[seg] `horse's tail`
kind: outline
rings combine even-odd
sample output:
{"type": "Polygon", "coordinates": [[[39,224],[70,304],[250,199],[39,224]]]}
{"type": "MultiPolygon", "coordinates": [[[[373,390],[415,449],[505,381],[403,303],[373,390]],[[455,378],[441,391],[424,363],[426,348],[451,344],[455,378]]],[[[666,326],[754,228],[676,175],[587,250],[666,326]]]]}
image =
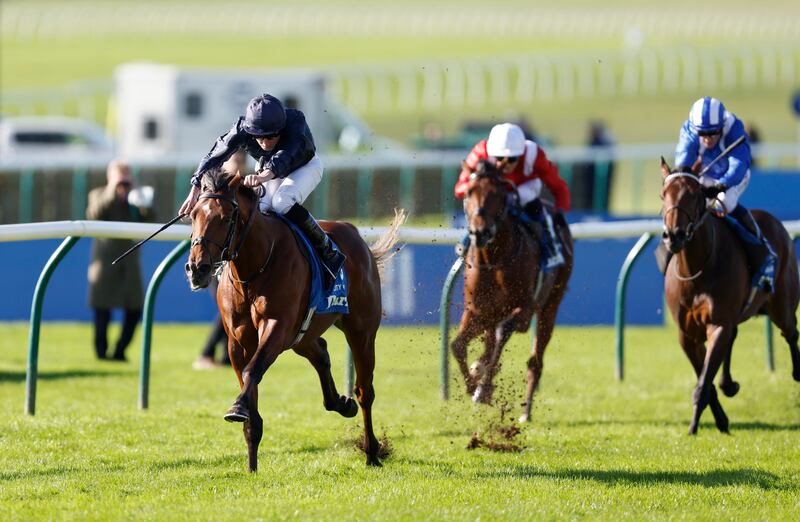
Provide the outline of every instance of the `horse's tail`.
{"type": "Polygon", "coordinates": [[[409,214],[403,209],[394,209],[395,216],[387,231],[381,236],[369,247],[376,262],[380,275],[383,276],[384,268],[388,262],[400,249],[395,247],[399,237],[399,230],[406,220],[409,214]]]}

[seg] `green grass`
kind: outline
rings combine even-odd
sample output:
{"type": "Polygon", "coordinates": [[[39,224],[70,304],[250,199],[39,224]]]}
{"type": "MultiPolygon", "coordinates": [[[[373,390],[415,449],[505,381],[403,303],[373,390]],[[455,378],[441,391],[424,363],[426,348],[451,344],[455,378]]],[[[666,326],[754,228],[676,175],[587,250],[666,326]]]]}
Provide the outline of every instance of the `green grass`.
{"type": "MultiPolygon", "coordinates": [[[[535,404],[533,420],[516,440],[525,450],[516,454],[464,449],[474,430],[487,437],[487,426],[498,421],[497,410],[471,406],[453,377],[453,400],[438,400],[437,334],[434,328],[383,328],[379,334],[375,414],[378,434],[390,440],[393,450],[382,469],[367,469],[353,441],[360,433],[360,418],[344,419],[323,410],[316,376],[306,361],[290,353],[282,355],[260,386],[265,429],[257,475],[248,474],[241,428],[220,419],[238,391],[232,371],[195,372],[189,368],[207,331],[205,325],[157,325],[154,334],[150,411],[136,411],[137,365],[96,362],[91,356],[89,325],[45,324],[42,331],[37,416],[22,415],[27,325],[3,323],[0,354],[0,519],[202,519],[394,520],[665,519],[797,519],[800,515],[800,386],[791,380],[787,349],[780,341],[776,347],[777,370],[773,375],[764,369],[763,324],[754,322],[741,329],[734,354],[733,373],[743,386],[737,398],[721,400],[732,422],[730,436],[718,433],[706,412],[697,438],[687,436],[693,375],[677,344],[674,327],[629,329],[627,379],[622,384],[613,380],[613,331],[609,328],[558,328],[546,359],[544,380],[535,404]]],[[[520,402],[528,339],[517,335],[508,346],[501,375],[502,394],[514,404],[520,402]]],[[[336,380],[341,383],[343,340],[338,333],[329,336],[336,380]]],[[[138,347],[130,355],[137,361],[138,347]]]]}

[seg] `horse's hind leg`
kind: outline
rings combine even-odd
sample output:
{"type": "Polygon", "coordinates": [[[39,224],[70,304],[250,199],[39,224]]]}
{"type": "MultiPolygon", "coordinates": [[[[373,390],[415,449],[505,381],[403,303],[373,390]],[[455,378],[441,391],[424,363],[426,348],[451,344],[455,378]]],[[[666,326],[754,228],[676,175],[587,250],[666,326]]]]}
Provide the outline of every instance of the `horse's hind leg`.
{"type": "Polygon", "coordinates": [[[345,417],[352,417],[356,415],[358,408],[356,401],[351,398],[339,395],[336,388],[331,372],[331,365],[326,342],[323,338],[319,338],[312,343],[304,343],[300,346],[293,348],[296,353],[306,358],[310,362],[317,372],[319,377],[323,395],[323,400],[324,406],[327,411],[335,411],[345,417]]]}
{"type": "Polygon", "coordinates": [[[722,392],[728,397],[732,397],[736,395],[740,388],[739,383],[733,380],[730,369],[731,365],[732,351],[734,343],[738,333],[738,328],[734,327],[728,351],[723,363],[722,373],[718,381],[718,385],[722,392]]]}
{"type": "Polygon", "coordinates": [[[796,312],[798,307],[797,298],[791,299],[789,295],[790,290],[779,288],[774,296],[769,300],[766,308],[769,315],[775,325],[780,331],[789,346],[792,363],[792,375],[795,381],[800,382],[800,351],[798,348],[798,339],[800,336],[798,333],[796,312]]]}
{"type": "Polygon", "coordinates": [[[543,356],[546,348],[552,336],[555,324],[558,302],[553,305],[549,305],[537,315],[536,326],[536,332],[532,347],[531,354],[527,362],[527,392],[526,401],[523,414],[519,418],[519,422],[528,422],[531,414],[533,396],[539,384],[543,370],[543,356]]]}
{"type": "Polygon", "coordinates": [[[355,395],[362,411],[365,434],[364,443],[365,441],[366,464],[372,466],[381,466],[378,455],[380,448],[380,444],[374,433],[372,415],[372,406],[375,396],[373,380],[375,361],[375,337],[377,328],[371,332],[357,331],[345,326],[343,330],[353,355],[353,359],[356,372],[355,395]]]}

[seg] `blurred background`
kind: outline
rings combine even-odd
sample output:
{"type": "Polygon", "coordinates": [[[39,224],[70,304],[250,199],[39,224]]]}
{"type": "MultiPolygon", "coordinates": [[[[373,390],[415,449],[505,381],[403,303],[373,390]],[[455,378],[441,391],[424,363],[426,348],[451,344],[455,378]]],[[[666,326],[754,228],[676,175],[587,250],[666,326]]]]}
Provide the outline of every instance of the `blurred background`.
{"type": "Polygon", "coordinates": [[[798,120],[791,105],[800,81],[800,3],[787,1],[662,2],[570,0],[550,3],[522,2],[391,2],[383,0],[336,2],[238,2],[230,4],[201,0],[71,1],[3,0],[0,13],[0,223],[83,218],[88,190],[103,184],[104,165],[114,156],[131,162],[137,183],[153,186],[158,218],[168,220],[186,194],[189,176],[215,139],[232,125],[251,96],[268,91],[306,112],[328,170],[322,186],[315,191],[311,207],[319,217],[351,219],[359,223],[384,222],[394,206],[409,208],[414,225],[451,225],[461,209],[451,194],[461,159],[495,122],[515,121],[544,146],[571,187],[576,210],[571,221],[599,215],[624,216],[656,213],[660,206],[658,156],[672,157],[678,130],[694,100],[707,94],[718,97],[752,129],[759,166],[766,170],[797,168],[798,120]]]}
{"type": "MultiPolygon", "coordinates": [[[[557,2],[499,1],[391,2],[384,0],[219,3],[206,0],[69,1],[3,0],[0,4],[0,223],[84,219],[89,190],[104,185],[107,162],[117,157],[130,163],[135,186],[152,186],[153,220],[170,220],[187,194],[191,174],[217,137],[227,131],[252,97],[266,91],[306,113],[327,171],[307,206],[320,218],[348,219],[359,225],[387,224],[395,206],[409,209],[411,226],[460,227],[463,213],[452,192],[462,159],[496,122],[515,121],[543,146],[571,187],[573,204],[568,221],[607,221],[659,213],[660,155],[672,161],[678,131],[696,98],[716,95],[749,126],[757,167],[743,201],[748,207],[767,208],[782,219],[800,219],[799,121],[792,104],[800,87],[800,3],[788,1],[669,2],[564,0],[557,2]]],[[[383,284],[383,300],[389,324],[436,323],[441,287],[454,256],[450,244],[404,247],[383,284]]],[[[617,272],[636,238],[579,241],[576,266],[559,322],[574,324],[612,323],[617,272]]],[[[86,291],[85,274],[89,243],[83,240],[58,270],[45,319],[87,320],[89,311],[74,304],[86,291]]],[[[208,295],[190,296],[181,271],[171,271],[160,294],[161,320],[194,321],[213,317],[215,307],[208,295]]],[[[650,258],[631,274],[637,297],[628,308],[628,321],[641,324],[663,324],[662,280],[650,258]]],[[[42,266],[58,241],[7,243],[2,254],[9,272],[23,259],[32,267],[42,266]]],[[[144,272],[150,274],[173,246],[155,241],[142,250],[144,272]]],[[[38,271],[29,270],[12,278],[9,295],[29,296],[38,271]]],[[[25,299],[0,302],[0,318],[26,319],[28,305],[25,299]]]]}

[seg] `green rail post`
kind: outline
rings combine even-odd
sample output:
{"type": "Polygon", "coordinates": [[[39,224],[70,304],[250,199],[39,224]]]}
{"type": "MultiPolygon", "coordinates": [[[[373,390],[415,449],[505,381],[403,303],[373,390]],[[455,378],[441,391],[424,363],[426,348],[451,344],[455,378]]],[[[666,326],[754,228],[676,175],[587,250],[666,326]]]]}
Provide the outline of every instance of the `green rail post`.
{"type": "Polygon", "coordinates": [[[85,169],[78,169],[73,173],[72,180],[72,196],[71,200],[72,210],[72,219],[77,220],[85,219],[85,215],[87,204],[87,179],[88,171],[85,169]]]}
{"type": "Polygon", "coordinates": [[[361,219],[365,219],[370,217],[372,212],[373,190],[373,171],[369,168],[362,168],[358,170],[357,177],[357,217],[361,219]]]}
{"type": "Polygon", "coordinates": [[[464,261],[464,257],[458,257],[452,266],[446,278],[440,300],[440,338],[441,342],[440,351],[440,388],[442,400],[447,400],[449,396],[449,351],[450,305],[455,279],[462,269],[464,261]]]}
{"type": "Polygon", "coordinates": [[[442,214],[444,223],[452,223],[453,219],[453,212],[454,188],[458,175],[458,170],[455,168],[446,166],[442,168],[441,175],[441,184],[440,207],[442,214]]]}
{"type": "Polygon", "coordinates": [[[601,161],[596,163],[595,168],[595,178],[593,181],[592,209],[596,212],[602,212],[608,210],[608,197],[609,189],[608,185],[609,181],[610,163],[607,161],[601,161]]]}
{"type": "Polygon", "coordinates": [[[626,290],[631,270],[636,260],[653,237],[652,233],[647,232],[643,234],[629,252],[621,268],[618,278],[616,289],[615,312],[616,361],[616,378],[620,381],[624,379],[624,318],[625,310],[626,290]]]}
{"type": "Polygon", "coordinates": [[[35,181],[34,171],[29,169],[21,171],[19,183],[19,199],[18,218],[20,223],[30,223],[33,219],[33,197],[35,181]]]}
{"type": "Polygon", "coordinates": [[[775,367],[773,347],[773,336],[772,321],[768,315],[765,319],[766,349],[766,357],[767,369],[771,372],[775,372],[775,367]]]}
{"type": "Polygon", "coordinates": [[[349,346],[350,345],[346,345],[345,362],[345,396],[352,397],[354,385],[354,372],[353,359],[352,352],[349,346]]]}
{"type": "Polygon", "coordinates": [[[149,282],[146,294],[143,315],[143,333],[140,369],[140,379],[138,409],[148,409],[150,354],[152,335],[152,328],[156,293],[165,275],[174,262],[188,250],[191,242],[187,239],[180,242],[158,266],[149,282]]]}
{"type": "Polygon", "coordinates": [[[400,193],[399,197],[401,205],[408,213],[410,215],[414,215],[416,202],[415,192],[416,180],[416,173],[414,168],[410,167],[402,167],[400,170],[400,193]]]}
{"type": "Polygon", "coordinates": [[[325,219],[329,219],[328,195],[330,183],[330,172],[323,175],[317,188],[313,192],[313,203],[314,215],[318,218],[325,219]]]}
{"type": "Polygon", "coordinates": [[[569,187],[572,188],[573,172],[573,163],[562,162],[558,164],[559,173],[560,177],[564,180],[569,187]]]}
{"type": "Polygon", "coordinates": [[[74,236],[68,236],[53,253],[47,262],[40,275],[35,288],[33,297],[29,330],[28,358],[26,376],[25,412],[30,415],[35,415],[36,388],[38,373],[38,356],[41,315],[45,291],[52,274],[62,259],[70,250],[79,238],[74,236]]]}
{"type": "Polygon", "coordinates": [[[174,208],[179,209],[186,197],[189,192],[192,173],[190,169],[184,168],[179,168],[175,174],[174,195],[174,208]]]}

